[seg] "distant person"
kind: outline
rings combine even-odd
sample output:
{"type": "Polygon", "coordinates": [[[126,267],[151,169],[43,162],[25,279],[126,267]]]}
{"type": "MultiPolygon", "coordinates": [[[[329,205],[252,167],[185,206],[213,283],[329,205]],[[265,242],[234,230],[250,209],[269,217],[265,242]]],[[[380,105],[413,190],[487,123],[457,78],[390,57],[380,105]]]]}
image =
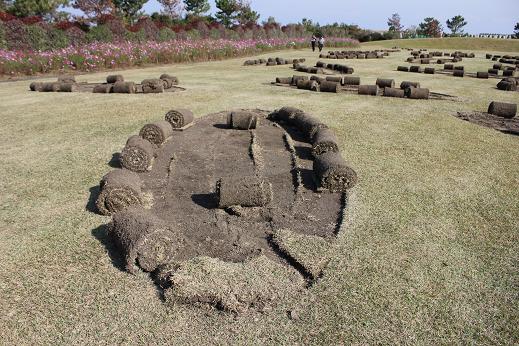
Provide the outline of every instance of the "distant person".
{"type": "Polygon", "coordinates": [[[312,51],[315,52],[316,45],[317,39],[315,35],[312,35],[311,39],[311,43],[312,51]]]}
{"type": "Polygon", "coordinates": [[[321,52],[324,46],[324,41],[325,43],[324,37],[321,36],[318,40],[318,44],[319,52],[321,52]]]}

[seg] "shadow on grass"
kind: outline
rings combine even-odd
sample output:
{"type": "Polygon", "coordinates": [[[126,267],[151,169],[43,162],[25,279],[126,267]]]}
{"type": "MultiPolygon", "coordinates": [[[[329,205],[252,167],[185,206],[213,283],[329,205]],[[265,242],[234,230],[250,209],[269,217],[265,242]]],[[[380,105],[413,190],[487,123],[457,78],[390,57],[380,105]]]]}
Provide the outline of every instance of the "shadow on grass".
{"type": "Polygon", "coordinates": [[[97,214],[99,214],[96,204],[97,199],[100,193],[100,187],[101,186],[97,185],[90,188],[89,189],[90,194],[85,209],[90,212],[97,214]]]}
{"type": "Polygon", "coordinates": [[[121,253],[117,247],[115,243],[108,233],[108,224],[103,224],[96,228],[91,231],[92,235],[104,246],[111,261],[114,267],[122,271],[126,272],[125,265],[122,257],[123,257],[121,253]]]}
{"type": "Polygon", "coordinates": [[[109,166],[113,168],[122,168],[121,163],[120,165],[121,153],[117,152],[112,154],[112,157],[108,163],[109,166]]]}

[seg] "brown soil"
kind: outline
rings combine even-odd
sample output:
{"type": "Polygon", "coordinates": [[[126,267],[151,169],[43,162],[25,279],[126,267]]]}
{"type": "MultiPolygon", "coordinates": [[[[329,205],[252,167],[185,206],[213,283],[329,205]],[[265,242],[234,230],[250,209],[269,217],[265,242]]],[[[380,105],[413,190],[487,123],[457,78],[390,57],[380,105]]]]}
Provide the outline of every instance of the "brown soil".
{"type": "Polygon", "coordinates": [[[519,118],[516,117],[509,119],[493,115],[488,113],[482,112],[458,112],[452,115],[463,120],[483,126],[495,129],[504,133],[515,135],[519,135],[519,118]]]}

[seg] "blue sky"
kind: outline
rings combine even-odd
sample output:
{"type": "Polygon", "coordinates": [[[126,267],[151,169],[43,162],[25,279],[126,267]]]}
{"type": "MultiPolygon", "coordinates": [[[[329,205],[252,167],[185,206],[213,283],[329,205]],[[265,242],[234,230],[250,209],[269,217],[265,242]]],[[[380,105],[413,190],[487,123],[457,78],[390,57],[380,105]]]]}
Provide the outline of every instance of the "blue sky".
{"type": "MultiPolygon", "coordinates": [[[[305,17],[323,24],[338,22],[344,22],[350,24],[357,24],[362,27],[377,30],[387,29],[386,20],[391,14],[396,12],[400,14],[403,26],[417,25],[424,18],[430,16],[437,17],[446,29],[445,21],[455,15],[460,14],[469,22],[464,31],[475,34],[488,32],[497,33],[512,33],[515,23],[519,22],[519,0],[432,0],[426,1],[420,0],[273,0],[252,0],[252,8],[261,14],[260,20],[265,20],[269,16],[273,16],[280,22],[285,24],[298,22],[305,17]]],[[[160,11],[160,7],[156,0],[150,0],[145,6],[146,12],[160,11]]],[[[215,10],[214,0],[210,0],[213,14],[215,10]]]]}

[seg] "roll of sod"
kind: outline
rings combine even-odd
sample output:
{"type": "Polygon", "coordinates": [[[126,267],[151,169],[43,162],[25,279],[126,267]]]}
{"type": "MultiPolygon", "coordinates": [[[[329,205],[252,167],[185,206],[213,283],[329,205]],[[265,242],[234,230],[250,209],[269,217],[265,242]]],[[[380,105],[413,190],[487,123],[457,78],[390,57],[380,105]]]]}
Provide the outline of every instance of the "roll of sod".
{"type": "Polygon", "coordinates": [[[488,69],[488,73],[492,75],[496,75],[496,77],[499,73],[499,70],[495,69],[488,69]]]}
{"type": "Polygon", "coordinates": [[[326,81],[326,79],[325,78],[320,76],[315,75],[310,77],[310,80],[315,81],[320,84],[324,81],[326,81]]]}
{"type": "Polygon", "coordinates": [[[259,61],[260,64],[263,64],[267,62],[267,60],[263,58],[260,58],[259,61]]]}
{"type": "Polygon", "coordinates": [[[274,58],[270,57],[267,59],[267,62],[275,62],[276,60],[274,58]]]}
{"type": "Polygon", "coordinates": [[[158,268],[159,266],[170,262],[175,254],[177,254],[183,244],[183,240],[179,232],[174,230],[162,220],[148,210],[140,208],[130,207],[113,215],[112,221],[108,232],[123,255],[126,270],[133,274],[138,273],[138,267],[147,272],[151,272],[158,268]]]}
{"type": "Polygon", "coordinates": [[[146,79],[141,82],[142,89],[144,94],[151,93],[163,93],[164,91],[164,84],[162,80],[160,79],[146,79]]]}
{"type": "Polygon", "coordinates": [[[345,75],[342,79],[342,84],[345,85],[360,85],[360,77],[346,76],[345,75]]]}
{"type": "Polygon", "coordinates": [[[76,83],[75,77],[72,75],[61,75],[60,77],[59,75],[57,81],[63,83],[76,83]]]}
{"type": "Polygon", "coordinates": [[[405,72],[409,72],[409,68],[405,66],[398,66],[397,69],[397,71],[405,72]]]}
{"type": "Polygon", "coordinates": [[[498,70],[502,69],[503,66],[500,62],[499,64],[495,64],[493,65],[493,69],[497,69],[498,70]]]}
{"type": "Polygon", "coordinates": [[[365,59],[366,57],[366,55],[364,54],[358,54],[357,57],[357,59],[365,59]]]}
{"type": "Polygon", "coordinates": [[[93,90],[93,93],[111,93],[112,91],[113,85],[111,84],[98,84],[100,85],[96,85],[93,90]]]}
{"type": "Polygon", "coordinates": [[[158,147],[165,143],[168,138],[173,134],[173,130],[171,125],[168,121],[164,120],[162,121],[157,121],[157,122],[144,125],[139,134],[141,137],[147,140],[155,146],[158,147]]]}
{"type": "Polygon", "coordinates": [[[491,59],[492,58],[492,54],[486,54],[486,59],[491,59]]]}
{"type": "Polygon", "coordinates": [[[401,81],[400,88],[402,89],[406,89],[411,87],[414,88],[420,88],[420,83],[418,82],[407,81],[403,81],[402,83],[401,81]]]}
{"type": "Polygon", "coordinates": [[[276,79],[276,83],[281,84],[291,84],[292,82],[292,78],[290,77],[277,77],[276,79]]]}
{"type": "Polygon", "coordinates": [[[313,164],[313,170],[319,184],[323,188],[333,192],[345,192],[357,184],[357,174],[346,162],[338,152],[328,152],[316,157],[313,164]]]}
{"type": "Polygon", "coordinates": [[[488,108],[488,113],[502,117],[507,118],[514,118],[517,112],[517,104],[507,103],[497,102],[493,101],[495,102],[491,102],[488,108]]]}
{"type": "Polygon", "coordinates": [[[277,65],[283,65],[285,64],[285,60],[281,58],[276,58],[277,65]]]}
{"type": "Polygon", "coordinates": [[[165,89],[169,89],[175,85],[176,84],[177,84],[173,79],[167,78],[163,78],[161,79],[160,79],[163,85],[164,90],[165,89]]]}
{"type": "Polygon", "coordinates": [[[117,169],[110,172],[103,177],[100,183],[101,190],[96,203],[97,208],[102,215],[109,215],[122,210],[130,206],[142,206],[142,182],[138,174],[125,169],[117,169]]]}
{"type": "Polygon", "coordinates": [[[297,88],[299,89],[315,91],[319,91],[320,90],[319,83],[315,82],[317,81],[309,80],[300,80],[298,81],[297,82],[297,88]]]}
{"type": "Polygon", "coordinates": [[[149,171],[152,167],[154,156],[154,150],[152,144],[148,141],[137,135],[133,135],[135,136],[130,137],[127,142],[121,153],[120,162],[122,167],[131,171],[136,172],[142,172],[149,171]]]}
{"type": "Polygon", "coordinates": [[[477,72],[477,78],[482,79],[488,79],[489,77],[489,73],[487,72],[477,72]]]}
{"type": "Polygon", "coordinates": [[[494,56],[491,60],[493,61],[497,61],[498,59],[498,58],[494,56]]]}
{"type": "Polygon", "coordinates": [[[316,64],[316,67],[320,68],[324,68],[326,67],[326,63],[318,61],[316,64]]]}
{"type": "Polygon", "coordinates": [[[337,93],[339,88],[340,84],[339,82],[328,81],[324,81],[320,83],[320,91],[322,92],[326,92],[337,93]]]}
{"type": "Polygon", "coordinates": [[[385,87],[384,90],[384,96],[389,97],[404,98],[405,94],[404,90],[402,89],[385,87]]]}
{"type": "Polygon", "coordinates": [[[245,66],[249,66],[254,65],[254,61],[252,60],[246,60],[243,65],[245,66]]]}
{"type": "Polygon", "coordinates": [[[276,112],[274,118],[277,120],[285,122],[290,122],[294,119],[297,114],[303,113],[305,112],[297,108],[293,107],[285,106],[287,107],[283,107],[276,112]]]}
{"type": "Polygon", "coordinates": [[[258,120],[257,114],[247,111],[234,111],[229,113],[227,117],[227,124],[230,128],[239,130],[243,130],[256,129],[258,120]]]}
{"type": "Polygon", "coordinates": [[[460,71],[464,71],[464,66],[456,66],[455,65],[454,70],[460,71]]]}
{"type": "Polygon", "coordinates": [[[421,59],[420,63],[423,64],[430,64],[430,59],[426,58],[422,59],[421,59]]]}
{"type": "Polygon", "coordinates": [[[454,65],[452,64],[444,64],[444,69],[447,70],[454,70],[454,65]]]}
{"type": "Polygon", "coordinates": [[[409,88],[405,89],[405,96],[411,99],[428,99],[429,97],[429,89],[425,88],[409,88]]]}
{"type": "Polygon", "coordinates": [[[339,76],[327,76],[326,79],[326,81],[334,82],[338,83],[343,84],[343,77],[339,76]]]}
{"type": "Polygon", "coordinates": [[[162,74],[159,78],[159,79],[169,81],[167,82],[171,81],[172,83],[172,85],[178,85],[179,83],[178,77],[167,74],[162,74]]]}
{"type": "Polygon", "coordinates": [[[377,78],[376,83],[375,83],[378,87],[383,88],[387,87],[392,88],[394,87],[395,83],[393,79],[389,79],[377,78]]]}
{"type": "Polygon", "coordinates": [[[76,83],[60,83],[59,87],[59,91],[62,92],[76,92],[78,91],[78,87],[76,83]]]}
{"type": "Polygon", "coordinates": [[[320,72],[320,69],[319,69],[315,67],[311,67],[307,69],[308,73],[316,74],[320,72]]]}
{"type": "Polygon", "coordinates": [[[338,141],[336,136],[334,132],[327,128],[320,128],[315,132],[312,143],[312,153],[314,157],[321,155],[327,152],[339,152],[338,141]]]}
{"type": "Polygon", "coordinates": [[[219,208],[224,208],[238,205],[244,207],[264,207],[272,201],[272,186],[266,179],[255,176],[247,176],[245,177],[235,176],[220,178],[216,184],[216,193],[217,203],[219,208]]]}
{"type": "Polygon", "coordinates": [[[170,123],[170,124],[172,128],[181,128],[189,124],[194,121],[194,116],[192,112],[187,109],[180,108],[176,109],[173,109],[167,112],[165,116],[165,120],[170,123]]]}
{"type": "Polygon", "coordinates": [[[445,63],[445,60],[443,59],[439,59],[436,61],[438,62],[436,63],[441,65],[445,63]]]}
{"type": "Polygon", "coordinates": [[[334,68],[334,64],[327,64],[326,68],[329,69],[333,69],[334,68]]]}
{"type": "Polygon", "coordinates": [[[456,77],[464,77],[464,71],[462,70],[454,70],[453,72],[453,76],[456,77]]]}
{"type": "Polygon", "coordinates": [[[107,83],[112,84],[118,82],[124,82],[124,77],[121,75],[108,75],[106,79],[107,83]]]}
{"type": "Polygon", "coordinates": [[[435,68],[430,67],[426,67],[424,70],[424,73],[427,74],[435,74],[435,68]]]}
{"type": "Polygon", "coordinates": [[[379,87],[376,85],[360,85],[358,90],[358,94],[361,95],[365,95],[378,96],[379,92],[379,87]]]}
{"type": "Polygon", "coordinates": [[[112,91],[114,93],[121,93],[134,94],[136,91],[136,87],[134,82],[117,82],[113,84],[112,91]]]}
{"type": "Polygon", "coordinates": [[[406,62],[410,62],[410,63],[414,62],[414,58],[412,57],[410,57],[406,59],[406,62]]]}
{"type": "Polygon", "coordinates": [[[294,75],[292,78],[292,85],[297,85],[297,82],[300,81],[305,81],[309,80],[307,76],[298,76],[294,75]]]}
{"type": "Polygon", "coordinates": [[[32,82],[29,87],[30,90],[33,91],[41,91],[44,83],[38,82],[32,82]]]}
{"type": "Polygon", "coordinates": [[[419,66],[410,66],[409,71],[412,72],[417,73],[421,73],[422,71],[421,67],[419,66]]]}
{"type": "Polygon", "coordinates": [[[266,63],[266,66],[274,66],[278,64],[274,61],[270,61],[266,63]]]}
{"type": "Polygon", "coordinates": [[[514,76],[515,72],[514,70],[504,70],[503,72],[503,76],[507,77],[511,77],[514,76]]]}
{"type": "Polygon", "coordinates": [[[327,126],[321,122],[315,117],[309,114],[305,113],[297,113],[291,120],[291,124],[300,130],[305,136],[310,143],[312,142],[315,134],[318,130],[323,128],[327,128],[327,126]]]}
{"type": "Polygon", "coordinates": [[[39,91],[46,92],[56,92],[60,91],[60,87],[61,83],[57,82],[50,82],[46,83],[42,83],[41,90],[39,91]]]}
{"type": "Polygon", "coordinates": [[[512,82],[502,80],[497,84],[497,88],[500,90],[507,91],[516,91],[517,89],[517,84],[512,82]]]}

